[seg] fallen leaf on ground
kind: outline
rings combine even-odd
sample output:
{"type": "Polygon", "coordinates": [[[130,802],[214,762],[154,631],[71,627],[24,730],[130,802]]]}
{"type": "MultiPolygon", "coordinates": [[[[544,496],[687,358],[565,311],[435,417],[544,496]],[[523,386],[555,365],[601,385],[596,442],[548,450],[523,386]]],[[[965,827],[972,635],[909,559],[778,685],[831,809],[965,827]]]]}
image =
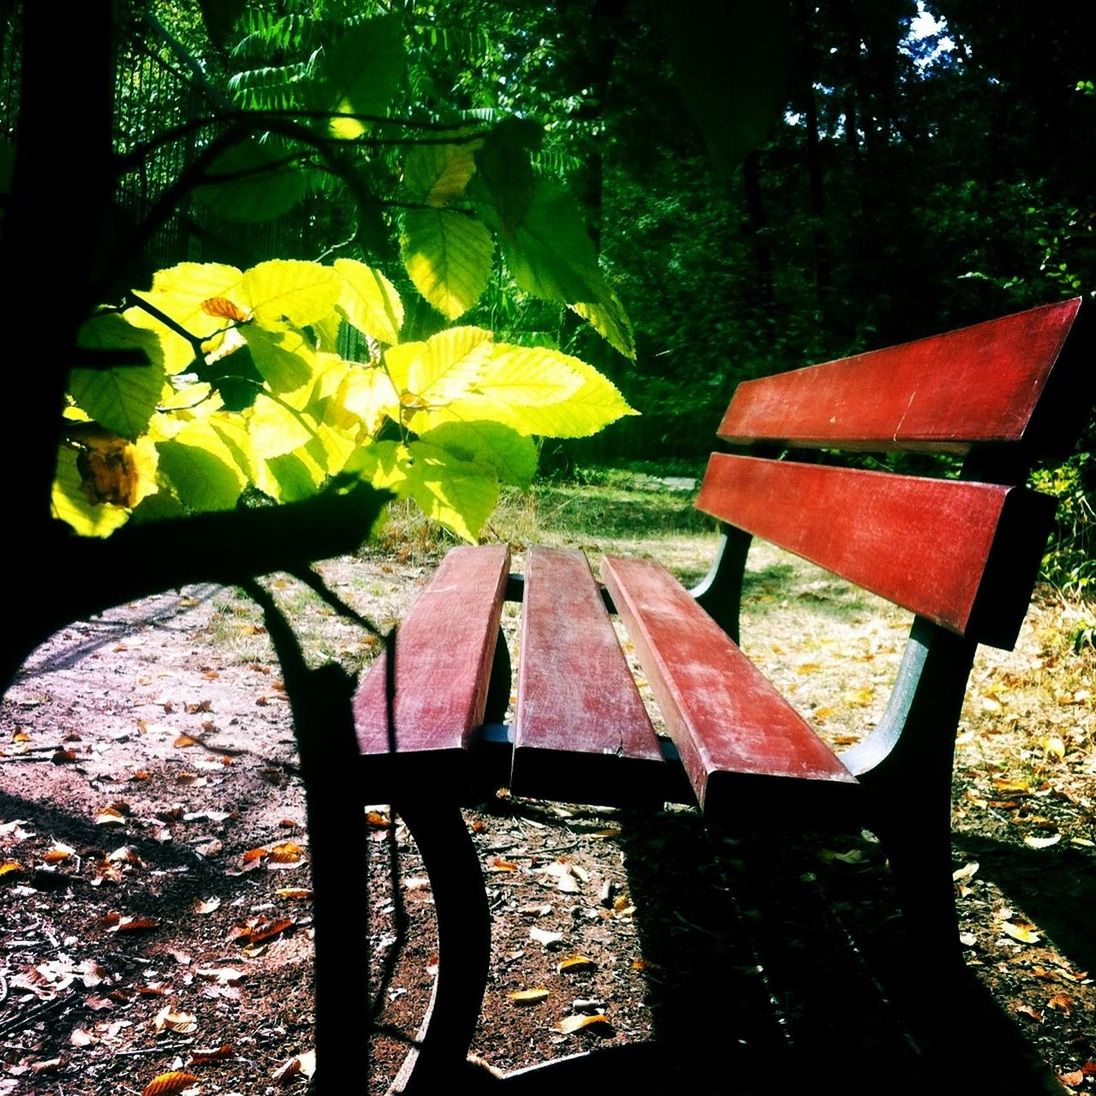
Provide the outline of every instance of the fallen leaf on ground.
{"type": "Polygon", "coordinates": [[[83,1028],[77,1027],[70,1034],[69,1041],[72,1046],[83,1048],[93,1045],[98,1042],[98,1038],[92,1033],[83,1028]]]}
{"type": "Polygon", "coordinates": [[[1047,1003],[1048,1007],[1062,1012],[1067,1016],[1071,1014],[1073,999],[1068,995],[1063,993],[1059,993],[1050,998],[1047,1003]]]}
{"type": "Polygon", "coordinates": [[[578,973],[596,969],[597,964],[594,960],[582,955],[573,955],[561,961],[557,968],[559,973],[578,973]]]}
{"type": "Polygon", "coordinates": [[[315,1071],[315,1052],[309,1051],[295,1056],[276,1069],[272,1075],[272,1080],[284,1085],[298,1075],[308,1078],[312,1077],[315,1071]]]}
{"type": "Polygon", "coordinates": [[[183,1071],[170,1071],[157,1076],[143,1089],[142,1096],[169,1096],[182,1090],[196,1083],[198,1079],[196,1075],[183,1071]]]}
{"type": "Polygon", "coordinates": [[[599,1013],[591,1015],[575,1015],[564,1018],[554,1028],[564,1034],[570,1034],[580,1031],[585,1030],[592,1034],[607,1035],[612,1034],[612,1026],[607,1016],[599,1013]]]}
{"type": "Polygon", "coordinates": [[[540,1003],[549,997],[550,992],[547,988],[539,987],[530,989],[511,992],[509,995],[510,1000],[516,1004],[521,1005],[528,1005],[540,1003]]]}
{"type": "Polygon", "coordinates": [[[154,1019],[155,1030],[159,1033],[169,1031],[181,1034],[188,1034],[197,1030],[198,1024],[196,1015],[176,1010],[173,1006],[169,1005],[161,1009],[154,1019]]]}
{"type": "Polygon", "coordinates": [[[1050,836],[1046,837],[1024,836],[1024,843],[1031,848],[1040,849],[1046,848],[1057,844],[1061,839],[1061,833],[1056,833],[1050,836]]]}
{"type": "Polygon", "coordinates": [[[134,933],[154,930],[160,927],[160,923],[158,919],[146,916],[120,916],[117,921],[108,927],[108,931],[119,933],[134,933]]]}
{"type": "Polygon", "coordinates": [[[272,864],[293,864],[299,862],[305,853],[303,847],[295,842],[288,841],[276,844],[269,850],[268,862],[272,864]]]}
{"type": "Polygon", "coordinates": [[[217,897],[212,897],[205,900],[197,900],[194,905],[194,913],[201,915],[207,915],[217,910],[221,904],[221,899],[217,897]]]}
{"type": "Polygon", "coordinates": [[[1006,921],[1001,924],[1002,931],[1012,938],[1023,943],[1036,943],[1040,941],[1041,937],[1031,926],[1021,925],[1015,925],[1010,922],[1006,921]]]}
{"type": "Polygon", "coordinates": [[[230,1057],[234,1052],[234,1044],[225,1044],[217,1048],[196,1050],[190,1054],[190,1065],[200,1065],[230,1057]]]}
{"type": "Polygon", "coordinates": [[[561,943],[563,939],[563,933],[550,931],[534,926],[530,928],[530,938],[539,943],[546,948],[550,948],[561,943]]]}

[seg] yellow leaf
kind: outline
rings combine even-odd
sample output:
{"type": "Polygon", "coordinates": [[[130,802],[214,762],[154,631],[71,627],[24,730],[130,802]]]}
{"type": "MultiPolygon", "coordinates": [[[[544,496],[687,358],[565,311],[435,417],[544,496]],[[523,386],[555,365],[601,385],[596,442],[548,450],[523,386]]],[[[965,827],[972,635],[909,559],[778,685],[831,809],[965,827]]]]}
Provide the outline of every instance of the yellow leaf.
{"type": "Polygon", "coordinates": [[[524,990],[511,992],[509,995],[510,1000],[519,1005],[528,1005],[540,1003],[548,998],[550,994],[548,988],[535,988],[524,990]]]}
{"type": "Polygon", "coordinates": [[[562,960],[557,967],[559,973],[577,973],[584,972],[596,969],[597,963],[593,960],[587,957],[580,955],[575,955],[562,960]]]}
{"type": "Polygon", "coordinates": [[[22,871],[22,865],[17,861],[8,859],[0,863],[0,877],[13,873],[22,871]]]}
{"type": "Polygon", "coordinates": [[[611,1024],[606,1015],[600,1013],[591,1015],[574,1015],[563,1019],[556,1026],[556,1030],[564,1034],[571,1034],[583,1030],[598,1034],[610,1034],[612,1030],[611,1024]]]}
{"type": "Polygon", "coordinates": [[[304,854],[303,848],[295,842],[283,842],[272,846],[269,855],[269,861],[273,863],[287,864],[299,862],[304,854]]]}
{"type": "Polygon", "coordinates": [[[284,898],[301,900],[311,898],[312,894],[311,889],[302,887],[288,887],[284,888],[279,888],[275,891],[279,896],[284,898]]]}
{"type": "Polygon", "coordinates": [[[404,317],[404,309],[397,290],[382,273],[356,260],[337,259],[333,268],[344,278],[337,304],[338,309],[349,323],[368,336],[388,345],[397,344],[404,317]]]}
{"type": "Polygon", "coordinates": [[[1024,925],[1015,925],[1010,922],[1006,921],[1001,924],[1002,930],[1009,936],[1017,941],[1030,944],[1039,942],[1041,939],[1040,935],[1034,931],[1033,927],[1024,925]]]}
{"type": "Polygon", "coordinates": [[[196,1083],[198,1079],[196,1075],[182,1071],[171,1071],[156,1076],[142,1091],[142,1096],[169,1096],[182,1090],[196,1083]]]}

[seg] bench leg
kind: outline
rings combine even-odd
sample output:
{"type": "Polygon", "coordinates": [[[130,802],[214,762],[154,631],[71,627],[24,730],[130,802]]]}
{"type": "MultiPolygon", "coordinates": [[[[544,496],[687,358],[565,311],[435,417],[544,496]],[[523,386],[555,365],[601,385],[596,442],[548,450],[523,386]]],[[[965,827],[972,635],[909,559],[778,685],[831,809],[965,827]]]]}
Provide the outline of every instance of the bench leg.
{"type": "Polygon", "coordinates": [[[432,886],[439,937],[439,963],[432,999],[417,1039],[390,1091],[394,1093],[416,1093],[439,1092],[465,1074],[468,1053],[480,1014],[487,981],[490,952],[490,914],[480,862],[457,804],[423,800],[393,804],[416,841],[432,886]]]}

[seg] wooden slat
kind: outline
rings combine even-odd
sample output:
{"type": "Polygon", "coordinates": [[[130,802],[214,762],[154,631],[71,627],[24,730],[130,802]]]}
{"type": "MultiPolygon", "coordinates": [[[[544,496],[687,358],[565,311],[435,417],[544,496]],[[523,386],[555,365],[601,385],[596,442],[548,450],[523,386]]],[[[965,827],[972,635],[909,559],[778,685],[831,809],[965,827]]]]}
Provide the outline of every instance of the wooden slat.
{"type": "Polygon", "coordinates": [[[1020,488],[952,480],[942,480],[719,454],[712,456],[696,505],[702,510],[787,549],[950,630],[999,646],[1011,646],[1025,613],[1053,511],[1053,501],[1020,488]]]}
{"type": "Polygon", "coordinates": [[[515,724],[515,744],[511,790],[516,794],[577,802],[622,803],[645,799],[665,774],[646,771],[665,767],[656,736],[625,659],[599,589],[583,552],[538,548],[531,551],[526,562],[520,666],[515,724]]]}
{"type": "Polygon", "coordinates": [[[368,671],[353,701],[357,734],[361,753],[370,757],[373,767],[397,750],[404,762],[395,768],[413,774],[414,755],[435,754],[440,762],[462,755],[473,729],[481,724],[509,566],[507,545],[479,547],[461,547],[451,550],[397,632],[393,721],[389,727],[386,698],[387,658],[383,657],[368,671]]]}
{"type": "Polygon", "coordinates": [[[856,786],[855,779],[732,641],[663,567],[650,561],[604,557],[600,571],[628,631],[700,803],[706,812],[720,817],[732,809],[737,781],[743,776],[856,786]]]}
{"type": "Polygon", "coordinates": [[[973,443],[1021,441],[1080,308],[1080,298],[1040,307],[933,337],[740,384],[717,433],[735,443],[767,441],[799,446],[824,446],[870,450],[926,449],[964,453],[973,443]]]}

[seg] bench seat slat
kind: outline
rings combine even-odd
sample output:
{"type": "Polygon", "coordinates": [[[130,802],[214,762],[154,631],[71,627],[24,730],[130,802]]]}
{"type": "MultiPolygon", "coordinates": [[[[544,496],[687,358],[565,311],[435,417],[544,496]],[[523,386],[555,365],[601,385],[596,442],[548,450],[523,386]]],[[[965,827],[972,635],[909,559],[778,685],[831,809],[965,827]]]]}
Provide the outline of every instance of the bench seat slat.
{"type": "Polygon", "coordinates": [[[581,551],[535,548],[526,560],[520,664],[514,735],[514,753],[511,789],[515,794],[577,802],[618,803],[646,798],[665,782],[665,766],[655,733],[635,684],[588,561],[581,551]]]}
{"type": "Polygon", "coordinates": [[[739,384],[717,433],[726,440],[746,444],[764,441],[796,446],[818,446],[879,451],[915,449],[963,453],[976,444],[1022,441],[1082,303],[1077,297],[921,340],[739,384]]]}
{"type": "Polygon", "coordinates": [[[712,456],[696,505],[699,509],[787,549],[954,632],[1000,646],[1011,647],[1024,615],[1053,514],[1053,500],[1019,488],[963,481],[930,479],[843,468],[720,454],[712,456]]]}
{"type": "Polygon", "coordinates": [[[723,781],[723,775],[747,776],[856,785],[856,779],[717,624],[661,565],[650,561],[604,557],[600,571],[628,631],[700,803],[707,814],[722,815],[725,807],[720,798],[734,795],[734,781],[723,781]]]}
{"type": "Polygon", "coordinates": [[[509,548],[505,545],[482,547],[461,547],[451,550],[397,632],[393,726],[389,727],[386,698],[387,655],[377,661],[362,682],[353,701],[359,748],[374,767],[395,749],[401,757],[434,753],[439,760],[464,753],[473,729],[481,725],[509,568],[509,548]]]}

